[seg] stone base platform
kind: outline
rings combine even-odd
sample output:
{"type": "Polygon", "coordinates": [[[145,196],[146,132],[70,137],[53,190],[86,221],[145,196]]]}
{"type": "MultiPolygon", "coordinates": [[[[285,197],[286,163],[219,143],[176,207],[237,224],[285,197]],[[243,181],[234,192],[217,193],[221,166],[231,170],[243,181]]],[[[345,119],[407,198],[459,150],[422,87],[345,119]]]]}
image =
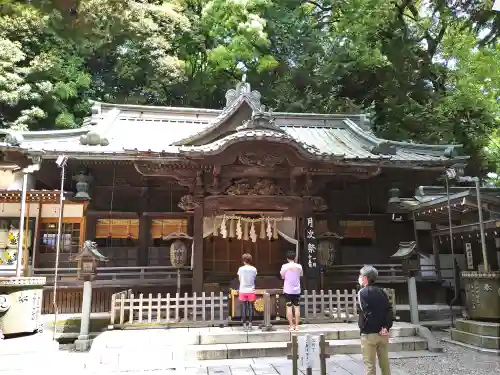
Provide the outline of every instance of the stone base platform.
{"type": "Polygon", "coordinates": [[[479,350],[483,349],[489,352],[498,352],[500,355],[500,323],[493,323],[462,319],[458,319],[456,322],[456,327],[450,330],[451,334],[451,340],[475,348],[479,350]]]}
{"type": "MultiPolygon", "coordinates": [[[[290,346],[292,333],[285,328],[279,326],[270,332],[263,332],[255,327],[251,332],[244,331],[241,327],[185,328],[109,331],[97,336],[90,350],[92,365],[108,371],[117,371],[116,368],[133,370],[135,366],[147,366],[147,370],[155,370],[183,366],[187,363],[210,360],[242,359],[249,358],[278,357],[286,358],[291,352],[290,346]],[[141,352],[141,360],[137,361],[137,352],[141,352]]],[[[325,334],[328,344],[327,353],[333,355],[351,355],[360,353],[360,339],[359,330],[355,324],[324,324],[318,325],[308,324],[302,326],[297,335],[309,334],[314,335],[325,334]]],[[[391,331],[390,351],[396,353],[421,352],[428,350],[428,341],[418,335],[418,327],[407,323],[396,323],[391,331]]]]}

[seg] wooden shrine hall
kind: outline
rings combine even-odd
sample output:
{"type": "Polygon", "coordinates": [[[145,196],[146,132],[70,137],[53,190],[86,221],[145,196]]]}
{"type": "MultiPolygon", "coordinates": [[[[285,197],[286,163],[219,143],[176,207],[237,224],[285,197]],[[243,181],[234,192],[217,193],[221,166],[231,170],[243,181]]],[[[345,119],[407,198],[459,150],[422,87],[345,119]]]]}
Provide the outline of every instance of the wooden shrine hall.
{"type": "MultiPolygon", "coordinates": [[[[310,290],[342,285],[355,286],[358,269],[365,263],[375,264],[384,281],[404,280],[400,263],[391,258],[401,242],[415,240],[414,222],[406,214],[396,220],[387,210],[389,191],[397,187],[403,196],[411,196],[418,185],[432,185],[447,167],[467,159],[459,155],[460,145],[423,145],[385,140],[374,136],[364,115],[275,112],[261,103],[261,94],[244,81],[226,92],[226,103],[222,109],[180,108],[94,103],[91,115],[80,129],[22,132],[9,129],[0,130],[0,168],[9,178],[2,179],[0,199],[0,227],[7,232],[19,217],[20,194],[8,199],[6,193],[21,190],[22,168],[38,163],[39,170],[29,174],[29,189],[34,192],[57,191],[61,183],[61,170],[54,161],[62,154],[68,158],[63,190],[73,193],[64,202],[59,284],[67,293],[77,293],[81,287],[71,257],[87,239],[97,242],[99,251],[110,260],[100,266],[93,290],[104,294],[130,288],[146,292],[175,290],[177,270],[171,264],[168,235],[183,232],[193,239],[182,273],[182,291],[228,290],[234,280],[243,252],[251,253],[259,273],[259,282],[262,288],[280,287],[279,270],[287,251],[294,250],[306,273],[305,282],[310,290]],[[343,274],[342,280],[334,279],[331,274],[343,274]],[[312,229],[314,239],[305,235],[312,229]]],[[[51,206],[51,214],[44,218],[34,206],[29,215],[25,257],[25,273],[47,276],[50,291],[55,265],[55,222],[57,206],[51,206]]],[[[0,264],[0,272],[7,274],[12,271],[0,264]]]]}

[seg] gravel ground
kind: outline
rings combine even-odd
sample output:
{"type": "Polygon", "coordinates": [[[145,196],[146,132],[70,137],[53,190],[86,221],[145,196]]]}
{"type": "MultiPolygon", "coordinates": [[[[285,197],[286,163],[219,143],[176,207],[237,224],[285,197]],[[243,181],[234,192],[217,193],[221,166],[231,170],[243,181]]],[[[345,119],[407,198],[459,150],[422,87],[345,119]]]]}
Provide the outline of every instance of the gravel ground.
{"type": "Polygon", "coordinates": [[[444,355],[436,357],[430,357],[403,359],[391,360],[391,364],[395,368],[403,370],[412,375],[434,375],[438,374],[447,375],[485,375],[500,374],[500,356],[496,356],[492,354],[485,354],[466,348],[444,342],[440,339],[444,337],[449,337],[449,334],[445,332],[433,332],[436,337],[444,347],[444,355]]]}

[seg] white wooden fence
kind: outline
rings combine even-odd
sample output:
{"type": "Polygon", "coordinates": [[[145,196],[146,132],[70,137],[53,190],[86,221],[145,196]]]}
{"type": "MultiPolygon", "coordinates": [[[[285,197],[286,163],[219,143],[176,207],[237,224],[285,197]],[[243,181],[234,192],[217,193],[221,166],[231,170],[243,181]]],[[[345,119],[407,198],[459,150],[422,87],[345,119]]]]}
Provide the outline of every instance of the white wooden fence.
{"type": "MultiPolygon", "coordinates": [[[[229,323],[228,310],[229,301],[227,295],[222,292],[218,293],[169,294],[163,295],[159,293],[155,296],[141,294],[135,295],[128,290],[112,295],[110,317],[110,325],[115,327],[164,325],[185,326],[212,326],[225,325],[229,323]]],[[[357,320],[357,290],[329,291],[305,291],[301,297],[301,304],[303,322],[353,322],[357,320]]],[[[393,288],[385,290],[393,304],[395,314],[395,296],[393,288]]],[[[272,308],[268,307],[264,314],[265,325],[271,318],[269,314],[272,308]]],[[[277,308],[284,309],[283,305],[277,308]]],[[[276,303],[282,303],[281,299],[276,303]]]]}
{"type": "MultiPolygon", "coordinates": [[[[326,291],[305,291],[301,297],[301,306],[303,306],[303,320],[307,322],[352,322],[357,321],[358,317],[357,304],[358,296],[358,292],[354,289],[350,291],[346,290],[342,292],[338,289],[334,291],[330,290],[326,291]]],[[[384,289],[388,296],[392,304],[394,316],[396,311],[395,294],[393,289],[384,289]]]]}
{"type": "Polygon", "coordinates": [[[158,293],[154,298],[152,294],[145,296],[142,293],[137,296],[133,294],[127,295],[118,293],[112,296],[111,307],[111,319],[110,324],[114,326],[141,325],[162,325],[191,326],[220,325],[227,324],[227,296],[221,292],[217,294],[213,292],[209,294],[207,293],[196,294],[198,293],[180,295],[179,293],[172,295],[169,293],[165,295],[158,293]]]}

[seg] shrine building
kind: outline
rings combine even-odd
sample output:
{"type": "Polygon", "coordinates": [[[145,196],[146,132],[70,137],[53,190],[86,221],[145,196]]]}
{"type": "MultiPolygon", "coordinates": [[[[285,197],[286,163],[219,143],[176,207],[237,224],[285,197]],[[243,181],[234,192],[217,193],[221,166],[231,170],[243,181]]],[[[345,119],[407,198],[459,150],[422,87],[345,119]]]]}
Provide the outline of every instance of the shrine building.
{"type": "MultiPolygon", "coordinates": [[[[365,264],[376,265],[382,283],[401,286],[400,298],[404,300],[406,276],[401,258],[391,256],[419,239],[419,253],[434,257],[429,226],[406,212],[396,214],[388,211],[390,192],[413,197],[417,186],[434,185],[445,169],[468,158],[459,155],[459,145],[427,145],[391,141],[378,138],[370,130],[370,125],[362,115],[273,112],[261,103],[261,94],[243,82],[226,92],[226,105],[222,110],[94,103],[91,115],[79,129],[20,132],[0,129],[1,180],[0,189],[0,272],[4,276],[13,272],[17,251],[10,241],[24,231],[23,274],[47,276],[47,296],[54,280],[61,171],[55,160],[63,154],[68,160],[65,170],[61,247],[58,272],[61,306],[76,310],[67,300],[81,298],[81,286],[72,257],[86,240],[96,241],[99,251],[110,260],[101,265],[94,284],[94,311],[106,310],[111,293],[129,288],[145,293],[175,291],[177,270],[171,263],[169,234],[182,232],[193,239],[187,259],[181,270],[182,292],[194,292],[228,290],[234,284],[242,253],[251,253],[258,272],[258,288],[275,288],[281,285],[279,271],[288,251],[296,251],[297,260],[304,266],[306,287],[310,290],[354,288],[360,268],[365,264]],[[34,172],[29,172],[25,227],[19,228],[23,167],[37,165],[34,172]]],[[[440,269],[428,269],[417,281],[431,290],[441,283],[440,269]]]]}

